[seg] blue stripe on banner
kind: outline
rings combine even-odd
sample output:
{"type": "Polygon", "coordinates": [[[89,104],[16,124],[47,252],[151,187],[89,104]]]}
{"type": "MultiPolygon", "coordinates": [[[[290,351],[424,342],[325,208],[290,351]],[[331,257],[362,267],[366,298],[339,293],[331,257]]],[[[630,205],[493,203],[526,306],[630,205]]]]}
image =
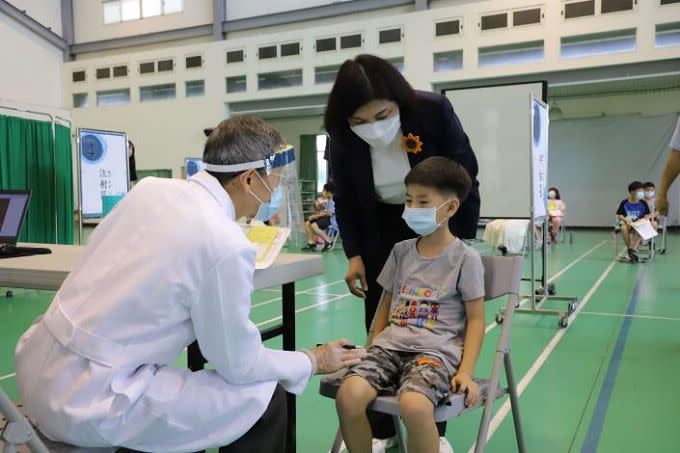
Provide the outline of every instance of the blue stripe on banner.
{"type": "MultiPolygon", "coordinates": [[[[617,374],[618,374],[621,359],[629,333],[632,320],[632,316],[626,316],[618,336],[615,347],[608,366],[603,384],[588,429],[582,449],[582,453],[596,453],[599,443],[610,402],[617,374]]],[[[625,315],[632,315],[635,313],[643,280],[647,268],[646,264],[642,264],[637,277],[636,284],[625,315]]]]}

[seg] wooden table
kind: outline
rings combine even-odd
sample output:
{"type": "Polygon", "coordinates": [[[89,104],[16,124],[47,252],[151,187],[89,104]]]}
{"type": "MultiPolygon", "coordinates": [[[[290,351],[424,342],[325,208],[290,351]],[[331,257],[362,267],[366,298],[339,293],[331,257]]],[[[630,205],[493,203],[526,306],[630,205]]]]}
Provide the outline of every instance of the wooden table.
{"type": "MultiPolygon", "coordinates": [[[[304,254],[281,254],[270,268],[254,271],[254,286],[255,290],[282,285],[282,323],[260,332],[264,341],[282,335],[284,350],[295,350],[295,281],[323,274],[323,261],[320,255],[304,254]]],[[[19,288],[50,290],[58,290],[84,251],[83,246],[31,244],[19,244],[19,246],[46,247],[52,249],[52,254],[16,258],[0,259],[0,286],[19,288]]],[[[288,444],[285,452],[295,452],[296,444],[296,401],[294,395],[288,393],[288,444]]],[[[189,349],[189,365],[193,370],[204,364],[199,349],[195,346],[189,349]]]]}

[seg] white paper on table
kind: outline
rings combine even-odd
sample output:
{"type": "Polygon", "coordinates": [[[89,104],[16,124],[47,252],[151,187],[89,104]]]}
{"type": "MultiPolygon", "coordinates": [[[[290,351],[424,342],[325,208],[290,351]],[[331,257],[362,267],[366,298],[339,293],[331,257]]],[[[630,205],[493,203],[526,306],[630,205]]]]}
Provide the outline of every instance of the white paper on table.
{"type": "Polygon", "coordinates": [[[256,249],[256,257],[255,270],[263,269],[267,268],[275,261],[289,237],[291,230],[287,228],[268,226],[258,222],[254,222],[249,225],[241,223],[244,232],[256,249]]]}
{"type": "Polygon", "coordinates": [[[634,230],[635,229],[643,240],[647,240],[657,236],[658,234],[652,226],[650,221],[647,219],[641,219],[633,223],[634,230]]]}

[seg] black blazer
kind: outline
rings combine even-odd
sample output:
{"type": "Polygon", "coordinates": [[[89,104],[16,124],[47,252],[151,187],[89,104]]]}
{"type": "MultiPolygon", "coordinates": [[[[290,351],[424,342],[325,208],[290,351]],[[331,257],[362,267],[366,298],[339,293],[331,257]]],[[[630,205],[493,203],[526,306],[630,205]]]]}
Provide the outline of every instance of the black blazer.
{"type": "MultiPolygon", "coordinates": [[[[337,219],[339,225],[345,252],[348,258],[368,253],[369,248],[379,242],[380,236],[376,214],[377,197],[375,191],[369,145],[352,132],[342,139],[331,133],[329,155],[331,174],[336,187],[334,197],[337,219]]],[[[473,179],[473,186],[469,195],[458,212],[450,222],[450,228],[460,238],[474,238],[476,234],[480,203],[477,160],[462,126],[449,101],[445,96],[430,92],[416,91],[416,98],[414,106],[410,112],[401,112],[402,131],[404,135],[411,133],[418,136],[423,144],[421,153],[408,155],[411,168],[428,157],[439,156],[449,157],[464,166],[473,179]]]]}

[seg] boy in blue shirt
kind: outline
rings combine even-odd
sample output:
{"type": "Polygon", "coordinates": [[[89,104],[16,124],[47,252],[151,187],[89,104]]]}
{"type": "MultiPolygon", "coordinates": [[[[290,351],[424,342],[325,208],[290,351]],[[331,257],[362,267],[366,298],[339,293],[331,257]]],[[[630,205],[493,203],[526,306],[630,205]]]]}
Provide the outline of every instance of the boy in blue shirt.
{"type": "Polygon", "coordinates": [[[407,429],[408,451],[420,453],[440,453],[440,441],[433,414],[433,408],[447,400],[452,393],[466,394],[465,406],[475,405],[479,398],[479,389],[472,377],[485,332],[484,291],[484,270],[479,253],[454,236],[449,229],[449,219],[454,215],[470,191],[471,178],[461,165],[445,157],[431,157],[414,166],[405,178],[406,202],[403,218],[409,227],[420,236],[395,245],[377,281],[383,287],[383,296],[375,316],[374,327],[366,357],[361,363],[349,369],[336,397],[336,402],[342,433],[350,452],[371,452],[371,431],[366,414],[367,406],[379,395],[396,395],[399,399],[400,413],[407,429]]]}
{"type": "Polygon", "coordinates": [[[637,253],[640,243],[641,237],[633,227],[633,223],[641,219],[645,218],[649,219],[651,213],[648,205],[644,200],[644,191],[643,184],[637,180],[628,185],[629,197],[621,202],[616,213],[618,218],[621,223],[621,230],[628,252],[628,256],[632,262],[638,262],[639,260],[637,253]]]}

